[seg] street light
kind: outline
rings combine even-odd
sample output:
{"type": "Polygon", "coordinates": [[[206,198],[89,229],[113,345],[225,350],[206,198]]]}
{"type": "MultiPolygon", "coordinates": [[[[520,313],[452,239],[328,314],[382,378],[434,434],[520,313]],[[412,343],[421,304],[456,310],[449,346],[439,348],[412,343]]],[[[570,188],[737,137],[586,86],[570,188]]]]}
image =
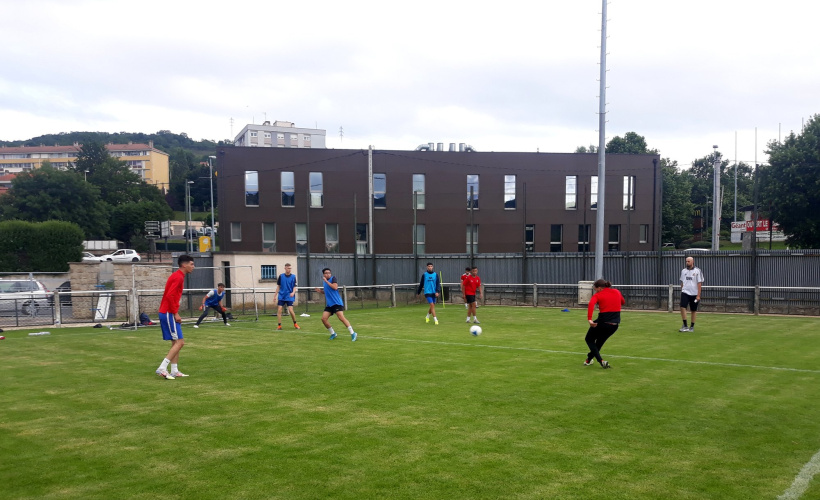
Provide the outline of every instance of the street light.
{"type": "Polygon", "coordinates": [[[715,251],[719,250],[720,226],[720,222],[722,199],[720,195],[720,168],[718,152],[717,150],[718,146],[714,144],[714,156],[713,165],[714,169],[713,196],[712,195],[713,202],[712,233],[712,242],[711,249],[715,251]]]}
{"type": "Polygon", "coordinates": [[[212,253],[215,248],[216,242],[216,235],[215,222],[214,207],[213,184],[213,177],[212,160],[217,158],[214,156],[209,156],[210,185],[210,194],[211,216],[211,235],[212,253]]]}
{"type": "Polygon", "coordinates": [[[84,179],[86,183],[87,181],[87,174],[91,171],[89,170],[85,170],[84,173],[84,179]]]}
{"type": "Polygon", "coordinates": [[[191,236],[189,228],[189,222],[191,219],[190,187],[195,181],[187,181],[185,185],[186,191],[186,219],[185,224],[186,246],[189,254],[193,252],[191,240],[191,236]]]}

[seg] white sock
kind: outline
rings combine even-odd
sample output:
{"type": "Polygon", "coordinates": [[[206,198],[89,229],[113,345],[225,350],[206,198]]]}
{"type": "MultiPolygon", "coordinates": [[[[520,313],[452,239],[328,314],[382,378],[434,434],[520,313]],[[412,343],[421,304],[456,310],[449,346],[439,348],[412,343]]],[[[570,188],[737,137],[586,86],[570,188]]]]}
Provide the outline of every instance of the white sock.
{"type": "Polygon", "coordinates": [[[463,304],[465,305],[465,309],[469,309],[469,307],[468,303],[463,304]]]}
{"type": "Polygon", "coordinates": [[[159,367],[159,371],[166,370],[170,361],[169,359],[165,358],[159,367]]]}
{"type": "Polygon", "coordinates": [[[177,364],[172,363],[171,366],[171,373],[173,374],[178,372],[178,368],[177,364]]]}
{"type": "Polygon", "coordinates": [[[477,320],[476,316],[474,316],[472,317],[474,321],[477,320]]]}
{"type": "Polygon", "coordinates": [[[430,317],[430,313],[428,312],[426,316],[426,318],[429,318],[430,317]]]}
{"type": "Polygon", "coordinates": [[[347,327],[349,331],[350,334],[354,333],[354,329],[353,329],[352,325],[347,327]]]}
{"type": "Polygon", "coordinates": [[[334,327],[331,327],[328,329],[331,335],[335,333],[334,329],[332,328],[334,327]]]}

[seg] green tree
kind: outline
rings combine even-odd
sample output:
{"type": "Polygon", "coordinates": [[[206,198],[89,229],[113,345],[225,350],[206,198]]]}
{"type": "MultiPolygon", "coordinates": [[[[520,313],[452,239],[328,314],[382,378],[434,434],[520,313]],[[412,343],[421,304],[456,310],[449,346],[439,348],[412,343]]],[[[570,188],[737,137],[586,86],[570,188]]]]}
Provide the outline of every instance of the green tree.
{"type": "Polygon", "coordinates": [[[585,146],[580,146],[576,148],[575,153],[595,153],[598,151],[598,147],[594,145],[591,145],[587,147],[585,146]]]}
{"type": "Polygon", "coordinates": [[[144,238],[144,221],[159,221],[168,220],[173,217],[173,212],[166,202],[148,201],[141,202],[131,202],[121,204],[113,208],[111,220],[111,233],[114,238],[124,242],[128,247],[140,250],[147,250],[147,245],[144,238]]]}
{"type": "Polygon", "coordinates": [[[769,165],[761,169],[761,207],[770,208],[772,219],[779,224],[786,234],[789,245],[801,248],[820,248],[820,115],[813,115],[799,135],[791,134],[782,142],[774,141],[768,144],[769,165]]]}
{"type": "MultiPolygon", "coordinates": [[[[711,225],[712,202],[714,187],[714,155],[709,155],[695,160],[688,172],[692,180],[691,195],[691,200],[695,207],[708,208],[708,225],[711,225]]],[[[734,186],[735,166],[717,152],[719,164],[720,178],[720,183],[722,190],[721,217],[721,229],[726,230],[730,229],[730,223],[734,218],[734,186]]],[[[752,203],[754,181],[753,176],[753,168],[741,161],[737,164],[738,196],[738,207],[742,207],[752,203]]],[[[707,212],[703,211],[706,217],[707,212]]]]}
{"type": "Polygon", "coordinates": [[[622,137],[616,136],[606,144],[605,152],[609,154],[658,154],[658,149],[649,149],[644,137],[634,132],[628,132],[622,137]]]}
{"type": "Polygon", "coordinates": [[[676,248],[684,240],[691,238],[693,230],[692,217],[694,206],[691,200],[692,180],[690,175],[680,171],[676,162],[664,157],[661,161],[662,186],[663,190],[662,203],[662,242],[674,242],[676,248]]]}
{"type": "Polygon", "coordinates": [[[69,270],[69,262],[79,262],[82,257],[82,242],[85,236],[82,230],[77,224],[60,221],[50,221],[38,223],[14,220],[0,222],[0,272],[64,272],[69,270]]]}
{"type": "Polygon", "coordinates": [[[3,219],[15,219],[36,222],[55,220],[73,222],[80,226],[89,239],[104,237],[109,227],[109,215],[106,205],[100,198],[99,189],[90,183],[84,181],[83,176],[74,172],[55,170],[46,161],[42,167],[33,171],[18,174],[12,182],[11,188],[4,196],[0,197],[0,213],[3,219]]]}

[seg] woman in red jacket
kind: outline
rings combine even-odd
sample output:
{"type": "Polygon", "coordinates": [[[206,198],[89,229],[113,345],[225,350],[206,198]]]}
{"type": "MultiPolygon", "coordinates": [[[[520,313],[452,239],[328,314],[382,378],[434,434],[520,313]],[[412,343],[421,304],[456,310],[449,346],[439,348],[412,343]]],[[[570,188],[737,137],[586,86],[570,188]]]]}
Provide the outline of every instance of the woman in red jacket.
{"type": "Polygon", "coordinates": [[[611,287],[611,282],[599,278],[593,285],[595,292],[588,305],[588,321],[590,326],[586,335],[585,340],[590,350],[584,363],[585,367],[591,365],[593,359],[597,360],[604,369],[612,367],[607,361],[603,360],[600,354],[600,350],[604,344],[619,328],[621,306],[626,302],[619,291],[611,287]],[[599,314],[595,321],[591,320],[596,303],[598,306],[599,314]]]}

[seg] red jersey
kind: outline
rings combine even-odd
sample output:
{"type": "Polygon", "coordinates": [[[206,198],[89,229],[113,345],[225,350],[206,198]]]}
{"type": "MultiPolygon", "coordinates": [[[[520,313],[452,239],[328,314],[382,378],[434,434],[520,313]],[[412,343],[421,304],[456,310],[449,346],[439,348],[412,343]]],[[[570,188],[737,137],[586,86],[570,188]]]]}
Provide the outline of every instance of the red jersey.
{"type": "Polygon", "coordinates": [[[162,298],[159,310],[159,313],[177,313],[180,306],[180,302],[183,290],[184,280],[185,275],[181,270],[177,270],[168,278],[162,298]]]}
{"type": "Polygon", "coordinates": [[[602,289],[593,295],[588,306],[588,320],[591,320],[596,303],[598,305],[599,313],[598,320],[604,322],[620,323],[620,316],[621,306],[625,304],[625,300],[620,292],[613,288],[608,287],[602,289]]]}
{"type": "Polygon", "coordinates": [[[476,290],[480,287],[481,283],[480,277],[471,275],[466,275],[463,280],[464,291],[465,295],[476,295],[476,290]]]}

